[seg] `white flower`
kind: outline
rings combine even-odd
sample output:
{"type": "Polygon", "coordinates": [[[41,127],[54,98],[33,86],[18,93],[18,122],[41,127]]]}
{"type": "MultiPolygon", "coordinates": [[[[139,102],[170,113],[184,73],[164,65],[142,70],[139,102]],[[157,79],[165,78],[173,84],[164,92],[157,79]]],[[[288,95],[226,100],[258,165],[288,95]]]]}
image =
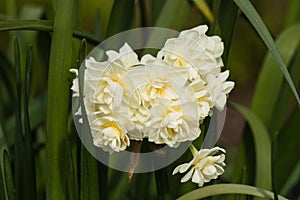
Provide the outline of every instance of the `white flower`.
{"type": "Polygon", "coordinates": [[[146,124],[145,135],[148,136],[148,140],[157,144],[166,144],[171,147],[177,147],[181,142],[188,141],[192,141],[196,139],[200,135],[201,131],[199,127],[199,117],[197,111],[197,107],[196,103],[192,102],[167,102],[163,100],[160,103],[152,107],[150,115],[149,120],[146,124]]]}
{"type": "MultiPolygon", "coordinates": [[[[121,47],[119,52],[111,51],[107,51],[108,60],[103,62],[98,62],[92,57],[85,60],[85,65],[86,69],[84,75],[84,83],[83,87],[84,89],[83,98],[88,120],[93,138],[94,145],[101,147],[106,151],[112,152],[115,151],[124,151],[129,144],[128,131],[132,131],[134,127],[131,121],[124,114],[120,115],[120,109],[123,99],[126,94],[126,86],[120,81],[126,71],[136,65],[140,65],[137,56],[126,42],[123,47],[121,47]]],[[[78,77],[73,82],[72,90],[74,91],[73,97],[79,96],[79,92],[78,77]]],[[[78,76],[78,71],[74,69],[69,70],[78,76]]],[[[77,115],[81,115],[81,107],[75,114],[77,115]]]]}
{"type": "Polygon", "coordinates": [[[206,25],[203,25],[187,30],[181,32],[178,38],[174,38],[168,39],[163,48],[158,54],[158,58],[163,58],[167,62],[173,66],[175,66],[191,68],[191,67],[197,69],[202,76],[211,73],[215,74],[220,72],[220,68],[224,65],[223,64],[221,57],[224,47],[220,37],[216,36],[212,36],[210,37],[205,34],[208,28],[206,25]]]}
{"type": "Polygon", "coordinates": [[[185,182],[191,179],[192,179],[192,182],[197,183],[199,187],[202,187],[204,183],[208,182],[213,179],[215,179],[220,175],[224,173],[224,169],[223,168],[225,165],[224,161],[225,159],[225,154],[222,154],[225,153],[226,152],[223,148],[215,147],[211,149],[201,149],[201,150],[197,152],[197,150],[193,150],[194,157],[191,162],[183,164],[180,165],[175,168],[173,172],[173,175],[179,172],[180,173],[184,173],[188,171],[188,172],[181,180],[181,182],[185,182]],[[219,152],[219,151],[223,152],[223,153],[218,155],[215,154],[219,152]]]}
{"type": "Polygon", "coordinates": [[[226,71],[217,75],[209,74],[207,77],[207,85],[211,100],[211,101],[216,108],[221,111],[224,107],[226,103],[227,95],[233,88],[234,86],[234,82],[230,81],[226,81],[229,75],[229,71],[227,69],[226,71]]]}
{"type": "Polygon", "coordinates": [[[130,141],[127,135],[127,131],[124,126],[122,126],[119,122],[119,121],[112,117],[100,117],[102,118],[98,118],[91,122],[90,126],[91,126],[92,133],[94,144],[95,145],[99,147],[102,147],[103,150],[111,153],[115,151],[116,152],[122,151],[126,149],[130,144],[130,141]]]}
{"type": "Polygon", "coordinates": [[[181,94],[180,91],[184,90],[187,79],[187,71],[183,69],[183,70],[179,71],[175,70],[166,63],[162,61],[157,60],[156,62],[150,63],[144,66],[137,67],[130,70],[126,73],[124,82],[129,86],[127,87],[132,87],[131,92],[132,94],[137,88],[141,99],[142,98],[145,101],[151,103],[149,104],[154,105],[156,100],[159,98],[164,98],[170,100],[177,100],[181,94]]]}
{"type": "Polygon", "coordinates": [[[108,55],[108,60],[112,62],[121,62],[121,64],[126,70],[131,68],[135,66],[140,64],[140,62],[137,55],[127,43],[126,43],[120,48],[119,53],[115,51],[112,50],[106,51],[107,57],[108,55]]]}
{"type": "Polygon", "coordinates": [[[197,102],[198,108],[198,110],[200,117],[199,119],[201,123],[207,116],[211,114],[211,109],[213,106],[212,102],[211,101],[209,92],[207,87],[207,83],[201,79],[198,79],[194,81],[187,87],[189,88],[193,91],[191,95],[189,95],[194,97],[196,102],[197,102]]]}

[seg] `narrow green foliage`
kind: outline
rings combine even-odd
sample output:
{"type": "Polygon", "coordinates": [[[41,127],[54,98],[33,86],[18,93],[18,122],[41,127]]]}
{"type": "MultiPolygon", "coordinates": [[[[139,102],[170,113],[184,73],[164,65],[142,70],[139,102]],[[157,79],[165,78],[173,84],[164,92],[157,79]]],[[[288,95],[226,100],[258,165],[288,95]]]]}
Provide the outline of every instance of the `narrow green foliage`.
{"type": "Polygon", "coordinates": [[[36,195],[36,186],[35,179],[36,181],[35,172],[34,154],[33,150],[32,139],[30,124],[28,107],[30,82],[30,77],[32,65],[32,46],[30,46],[27,53],[26,66],[26,75],[25,80],[23,97],[24,97],[23,111],[24,115],[24,162],[23,166],[27,166],[23,168],[23,173],[22,177],[23,181],[22,188],[23,194],[21,198],[34,200],[36,195]]]}
{"type": "Polygon", "coordinates": [[[42,20],[11,20],[7,21],[0,21],[0,30],[3,31],[22,30],[31,30],[46,31],[48,32],[53,30],[53,23],[52,21],[42,20]]]}
{"type": "Polygon", "coordinates": [[[201,13],[205,16],[207,20],[211,23],[215,20],[211,10],[209,6],[208,5],[205,0],[193,0],[193,1],[201,13]]]}
{"type": "Polygon", "coordinates": [[[298,106],[300,106],[300,100],[297,91],[284,62],[275,44],[271,35],[266,26],[263,22],[261,18],[249,0],[233,0],[246,16],[254,27],[257,32],[268,48],[271,53],[274,57],[288,84],[297,102],[298,106]]]}
{"type": "Polygon", "coordinates": [[[17,94],[16,107],[15,130],[14,151],[14,181],[15,185],[16,199],[20,199],[21,197],[22,184],[23,164],[23,135],[21,111],[22,94],[21,93],[21,73],[20,52],[19,43],[17,39],[18,38],[14,38],[14,52],[15,58],[16,80],[17,94]]]}
{"type": "Polygon", "coordinates": [[[299,22],[300,16],[299,9],[300,11],[300,1],[298,0],[289,0],[288,3],[288,9],[286,13],[285,24],[286,28],[287,27],[294,24],[294,23],[299,22]]]}
{"type": "Polygon", "coordinates": [[[71,64],[72,51],[73,15],[73,0],[67,0],[65,1],[59,1],[56,8],[55,19],[53,25],[53,31],[49,64],[48,87],[47,122],[47,138],[46,151],[47,173],[47,180],[46,191],[47,199],[66,199],[66,181],[69,174],[66,170],[66,151],[67,129],[70,84],[68,79],[70,75],[69,69],[71,64]]]}
{"type": "Polygon", "coordinates": [[[108,27],[106,36],[108,37],[126,30],[130,28],[129,27],[132,17],[133,19],[134,7],[134,0],[125,0],[127,1],[121,0],[115,0],[114,3],[111,13],[109,21],[109,25],[108,27]]]}
{"type": "Polygon", "coordinates": [[[0,163],[0,199],[5,199],[6,187],[4,183],[4,176],[5,174],[3,172],[3,156],[2,152],[3,153],[6,148],[7,150],[7,146],[4,135],[1,124],[0,125],[0,151],[1,153],[0,160],[1,158],[0,163]]]}
{"type": "MultiPolygon", "coordinates": [[[[44,20],[11,20],[7,21],[0,21],[0,31],[5,31],[24,30],[35,30],[40,31],[49,32],[53,31],[53,23],[52,21],[44,20]]],[[[73,32],[73,36],[81,39],[84,38],[89,42],[96,45],[100,43],[100,39],[88,33],[80,31],[81,30],[74,29],[73,32]]]]}
{"type": "Polygon", "coordinates": [[[288,178],[287,174],[281,172],[292,172],[300,159],[300,155],[297,150],[299,147],[300,139],[300,135],[298,134],[300,118],[300,110],[296,109],[292,114],[289,119],[289,120],[285,126],[281,131],[278,137],[277,142],[277,144],[278,142],[276,159],[274,165],[275,171],[274,176],[276,185],[278,190],[280,191],[287,180],[288,178]]]}
{"type": "MultiPolygon", "coordinates": [[[[260,197],[266,199],[273,199],[273,193],[267,190],[265,190],[260,188],[247,185],[235,184],[217,184],[209,186],[197,189],[182,196],[177,199],[180,200],[194,200],[208,197],[210,196],[228,194],[245,194],[253,196],[260,197]]],[[[279,200],[287,200],[287,199],[281,196],[279,196],[279,200]]]]}
{"type": "Polygon", "coordinates": [[[12,173],[11,164],[9,156],[9,153],[6,151],[8,150],[3,150],[2,155],[2,159],[3,159],[2,163],[3,171],[3,181],[5,189],[6,200],[13,200],[15,199],[15,195],[14,184],[12,173]]]}
{"type": "MultiPolygon", "coordinates": [[[[272,126],[277,126],[277,124],[274,124],[274,118],[280,118],[282,121],[286,113],[281,113],[279,117],[279,115],[274,116],[274,112],[277,112],[277,108],[282,109],[276,105],[277,101],[280,97],[282,93],[281,89],[283,84],[283,77],[282,73],[278,68],[274,68],[276,61],[273,56],[269,53],[266,58],[263,64],[262,70],[259,76],[254,96],[252,102],[252,109],[262,120],[268,128],[270,130],[272,126]]],[[[300,34],[296,34],[300,32],[300,23],[289,28],[280,35],[276,42],[278,49],[282,56],[284,62],[288,67],[295,54],[300,43],[300,34]]],[[[282,108],[286,111],[288,104],[282,108]]],[[[272,133],[274,133],[275,129],[272,133]]]]}
{"type": "Polygon", "coordinates": [[[220,35],[225,46],[222,58],[226,68],[226,66],[228,58],[232,40],[234,33],[238,16],[238,7],[231,1],[221,1],[220,9],[217,16],[215,17],[217,18],[219,23],[220,35]]]}
{"type": "Polygon", "coordinates": [[[230,105],[235,109],[239,111],[246,119],[250,126],[254,142],[256,159],[256,163],[255,186],[263,188],[269,190],[272,188],[271,185],[271,179],[272,181],[271,172],[271,144],[268,132],[266,128],[260,119],[249,109],[243,106],[236,104],[231,103],[230,105]]]}
{"type": "Polygon", "coordinates": [[[155,173],[156,186],[157,192],[157,199],[159,200],[163,200],[168,199],[169,193],[169,183],[167,173],[168,175],[167,168],[163,168],[158,170],[157,170],[153,173],[155,173]]]}
{"type": "Polygon", "coordinates": [[[152,0],[151,3],[151,25],[153,26],[158,18],[161,11],[164,6],[164,5],[166,1],[164,0],[152,0]]]}
{"type": "Polygon", "coordinates": [[[179,19],[174,18],[173,13],[178,13],[179,9],[181,8],[180,6],[182,2],[182,0],[166,0],[162,9],[161,10],[160,14],[155,23],[156,28],[157,27],[172,28],[174,22],[178,20],[179,19]]]}
{"type": "MultiPolygon", "coordinates": [[[[101,190],[101,195],[105,195],[103,199],[106,199],[106,180],[103,185],[99,186],[99,177],[97,165],[97,161],[85,148],[81,143],[80,154],[80,200],[91,199],[99,199],[99,190],[101,190]]],[[[79,78],[80,108],[82,113],[83,121],[83,125],[81,129],[79,134],[88,134],[91,136],[91,132],[89,127],[83,100],[83,94],[84,72],[85,68],[83,65],[79,70],[79,78]]],[[[86,42],[84,39],[81,44],[80,50],[78,56],[78,68],[84,60],[86,55],[86,42]]],[[[100,179],[102,179],[106,174],[100,174],[100,179]]],[[[88,142],[92,142],[92,138],[90,136],[88,142]]],[[[89,137],[84,136],[85,139],[89,137]]]]}

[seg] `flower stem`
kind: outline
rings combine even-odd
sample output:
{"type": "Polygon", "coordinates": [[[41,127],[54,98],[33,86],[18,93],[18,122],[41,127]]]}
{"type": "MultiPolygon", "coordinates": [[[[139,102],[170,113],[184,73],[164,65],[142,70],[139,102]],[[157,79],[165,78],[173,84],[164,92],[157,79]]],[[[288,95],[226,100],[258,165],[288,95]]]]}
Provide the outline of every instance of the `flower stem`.
{"type": "Polygon", "coordinates": [[[195,156],[198,152],[198,151],[194,145],[192,143],[190,146],[190,150],[193,156],[195,156]]]}

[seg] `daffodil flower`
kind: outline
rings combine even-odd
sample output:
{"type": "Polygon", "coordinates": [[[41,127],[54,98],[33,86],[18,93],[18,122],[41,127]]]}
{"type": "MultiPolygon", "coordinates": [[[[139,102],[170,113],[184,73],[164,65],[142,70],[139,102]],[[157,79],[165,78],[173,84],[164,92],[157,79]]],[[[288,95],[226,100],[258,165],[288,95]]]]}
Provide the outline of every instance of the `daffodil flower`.
{"type": "Polygon", "coordinates": [[[171,147],[176,147],[182,142],[195,140],[200,135],[201,131],[199,128],[199,117],[197,111],[197,107],[196,103],[192,102],[175,102],[171,103],[169,102],[165,102],[162,100],[160,104],[155,105],[151,110],[149,120],[146,124],[145,135],[148,135],[148,140],[157,144],[166,144],[171,147]]]}
{"type": "Polygon", "coordinates": [[[192,146],[193,160],[188,163],[182,164],[176,167],[173,172],[173,175],[179,172],[179,173],[183,173],[187,172],[187,173],[181,180],[181,182],[185,182],[191,179],[193,183],[197,183],[199,187],[203,187],[204,183],[208,182],[213,179],[215,179],[219,176],[224,173],[224,169],[223,168],[225,165],[224,161],[225,159],[225,150],[219,147],[215,147],[211,149],[202,149],[199,151],[192,146]],[[221,155],[216,153],[221,152],[221,155]]]}

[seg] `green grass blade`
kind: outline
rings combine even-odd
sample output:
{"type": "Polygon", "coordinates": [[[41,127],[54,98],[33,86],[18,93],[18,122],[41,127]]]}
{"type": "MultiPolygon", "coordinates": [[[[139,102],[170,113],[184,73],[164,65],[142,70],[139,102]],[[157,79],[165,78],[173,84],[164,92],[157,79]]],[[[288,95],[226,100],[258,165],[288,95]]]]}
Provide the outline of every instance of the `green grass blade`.
{"type": "MultiPolygon", "coordinates": [[[[204,198],[211,196],[227,194],[244,194],[259,197],[266,199],[273,199],[273,193],[267,190],[262,189],[260,188],[247,185],[235,184],[217,184],[215,185],[208,186],[201,188],[197,189],[182,196],[177,199],[178,200],[194,200],[204,198]]],[[[279,196],[279,200],[287,200],[285,197],[279,196]]]]}
{"type": "Polygon", "coordinates": [[[211,23],[214,21],[214,17],[212,12],[205,0],[193,0],[193,1],[201,13],[205,16],[207,20],[211,23]]]}
{"type": "Polygon", "coordinates": [[[300,107],[300,100],[297,91],[289,74],[282,58],[276,46],[270,33],[257,12],[249,0],[233,0],[246,16],[254,27],[265,44],[274,57],[288,84],[296,100],[299,107],[300,107]]]}
{"type": "Polygon", "coordinates": [[[21,111],[21,103],[22,99],[21,88],[21,70],[20,55],[20,51],[18,39],[15,36],[14,41],[14,50],[15,58],[16,80],[17,96],[16,105],[16,109],[15,128],[14,149],[14,181],[15,185],[16,199],[20,199],[21,198],[22,190],[22,185],[23,163],[23,154],[22,156],[23,148],[23,135],[21,111]]]}
{"type": "MultiPolygon", "coordinates": [[[[2,171],[2,164],[0,164],[0,199],[4,199],[3,200],[5,199],[5,187],[3,182],[4,178],[2,171]]],[[[0,150],[1,153],[3,151],[1,150],[0,150]]]]}
{"type": "Polygon", "coordinates": [[[281,193],[285,194],[287,193],[299,182],[300,178],[300,161],[299,159],[297,164],[298,165],[296,165],[294,170],[290,173],[289,172],[288,178],[286,182],[282,188],[281,191],[281,193]]]}
{"type": "Polygon", "coordinates": [[[31,76],[30,76],[32,65],[32,46],[30,46],[27,53],[26,66],[26,68],[25,72],[26,72],[24,92],[24,110],[23,108],[24,117],[24,163],[23,172],[23,184],[22,189],[23,193],[22,198],[26,199],[30,199],[32,200],[36,199],[36,183],[35,168],[34,157],[32,141],[32,137],[30,125],[29,114],[28,110],[29,92],[31,76]]]}
{"type": "Polygon", "coordinates": [[[6,200],[14,200],[15,198],[15,191],[13,179],[12,172],[11,164],[9,156],[9,153],[6,151],[8,150],[3,150],[2,155],[2,160],[3,174],[4,180],[3,178],[5,189],[6,200]]]}
{"type": "MultiPolygon", "coordinates": [[[[273,67],[277,64],[273,56],[269,53],[264,61],[262,69],[257,82],[255,93],[253,98],[251,107],[254,112],[258,115],[269,129],[274,126],[273,121],[273,117],[281,117],[283,116],[274,116],[274,112],[278,107],[276,104],[278,99],[282,95],[281,90],[283,83],[283,76],[281,72],[278,68],[273,67]]],[[[278,38],[276,42],[278,49],[282,56],[284,63],[288,66],[293,58],[300,43],[300,34],[296,34],[300,32],[300,23],[285,30],[278,38]]]]}
{"type": "Polygon", "coordinates": [[[183,23],[181,22],[183,18],[182,16],[181,19],[178,17],[174,18],[174,13],[175,13],[179,14],[181,9],[183,9],[183,7],[181,7],[187,3],[187,2],[180,0],[166,0],[162,9],[161,10],[160,14],[155,23],[155,26],[158,27],[170,28],[174,28],[179,26],[178,23],[181,24],[183,23]]]}
{"type": "MultiPolygon", "coordinates": [[[[53,30],[53,23],[52,21],[44,20],[11,20],[7,21],[0,21],[0,31],[5,31],[24,30],[34,30],[39,31],[52,32],[53,30]]],[[[99,38],[95,37],[95,36],[77,29],[73,29],[73,36],[78,38],[81,39],[86,38],[87,41],[95,45],[99,44],[100,42],[99,38]]]]}
{"type": "Polygon", "coordinates": [[[151,26],[154,26],[155,23],[158,18],[160,13],[161,13],[161,11],[164,6],[165,0],[152,0],[151,3],[151,26]]]}
{"type": "Polygon", "coordinates": [[[66,153],[67,127],[68,118],[69,96],[70,87],[69,76],[69,68],[71,67],[72,47],[72,34],[73,10],[73,0],[66,0],[64,1],[59,1],[56,8],[55,19],[53,26],[53,33],[51,46],[49,66],[48,85],[47,119],[47,133],[46,154],[47,170],[46,193],[47,199],[66,199],[66,182],[68,174],[66,170],[66,153]]]}
{"type": "MultiPolygon", "coordinates": [[[[280,95],[277,102],[276,107],[274,110],[272,117],[272,122],[270,128],[270,132],[273,133],[281,129],[284,124],[288,119],[287,117],[290,113],[290,108],[292,104],[293,106],[293,97],[291,92],[287,84],[285,82],[281,91],[280,90],[280,95]]],[[[292,77],[295,82],[295,84],[299,89],[300,83],[300,44],[297,51],[295,54],[291,64],[290,65],[290,73],[292,77]]]]}
{"type": "Polygon", "coordinates": [[[300,138],[299,131],[300,114],[300,110],[296,109],[292,114],[284,128],[281,131],[278,137],[277,144],[278,142],[277,150],[278,148],[275,163],[275,182],[278,189],[278,191],[280,191],[287,180],[288,177],[286,173],[282,173],[285,171],[286,172],[292,172],[297,163],[300,159],[300,154],[294,151],[299,148],[300,138]]]}
{"type": "MultiPolygon", "coordinates": [[[[99,182],[98,177],[99,177],[97,165],[97,160],[89,153],[85,147],[81,143],[80,154],[80,200],[91,199],[99,199],[99,189],[103,198],[100,199],[106,199],[106,192],[107,194],[106,185],[105,181],[103,185],[99,186],[99,182]]],[[[81,67],[79,73],[79,82],[80,102],[83,120],[83,124],[82,128],[81,133],[85,133],[90,135],[89,142],[92,142],[91,134],[90,129],[88,125],[89,123],[87,118],[83,100],[83,88],[84,78],[83,80],[84,74],[84,67],[81,67]]],[[[78,56],[78,68],[84,60],[86,55],[86,43],[83,39],[78,56]]],[[[100,179],[101,179],[107,174],[100,174],[100,179]]],[[[93,145],[92,143],[88,145],[93,145]]],[[[84,136],[85,138],[89,137],[84,136]]]]}
{"type": "MultiPolygon", "coordinates": [[[[1,158],[0,163],[0,199],[4,199],[6,198],[5,194],[6,190],[6,187],[4,183],[3,165],[3,155],[1,155],[0,158],[1,158]]],[[[1,154],[4,150],[5,149],[7,149],[7,145],[6,142],[2,128],[2,126],[0,123],[0,150],[1,154]]]]}
{"type": "Polygon", "coordinates": [[[289,0],[288,3],[288,8],[286,12],[285,25],[287,27],[294,24],[295,23],[299,22],[300,16],[299,9],[300,11],[300,1],[298,0],[289,0]]]}
{"type": "MultiPolygon", "coordinates": [[[[29,110],[30,126],[33,130],[37,128],[38,126],[42,124],[45,119],[45,113],[40,111],[45,111],[46,109],[46,100],[45,96],[42,96],[38,98],[33,100],[29,103],[29,110]]],[[[13,145],[14,141],[14,135],[9,133],[13,133],[15,128],[15,123],[16,119],[15,115],[14,115],[7,120],[6,120],[3,128],[4,130],[7,144],[10,148],[13,145]]]]}
{"type": "Polygon", "coordinates": [[[169,192],[169,183],[167,173],[168,175],[167,168],[163,168],[158,170],[157,170],[153,173],[155,173],[155,178],[157,193],[157,198],[158,200],[162,200],[169,199],[168,196],[170,195],[169,192]]]}
{"type": "Polygon", "coordinates": [[[222,56],[225,67],[226,67],[230,49],[233,36],[237,20],[238,14],[238,9],[236,5],[231,1],[221,1],[221,4],[218,15],[218,22],[220,31],[220,35],[223,41],[225,46],[223,56],[222,56]]]}
{"type": "Polygon", "coordinates": [[[125,0],[127,1],[121,0],[115,0],[114,3],[111,13],[109,21],[109,25],[107,29],[107,32],[106,37],[113,36],[111,35],[117,34],[128,29],[132,18],[133,18],[134,10],[134,0],[125,0]]]}
{"type": "Polygon", "coordinates": [[[0,31],[4,31],[21,30],[33,30],[44,31],[49,32],[53,30],[53,23],[52,21],[44,20],[10,20],[6,21],[0,21],[0,31]]]}
{"type": "Polygon", "coordinates": [[[255,180],[255,186],[263,188],[269,190],[272,188],[271,179],[272,181],[271,172],[271,143],[268,132],[265,126],[259,118],[249,109],[243,106],[237,104],[231,103],[230,106],[240,112],[246,119],[250,126],[254,142],[256,158],[256,166],[255,171],[256,169],[255,180]]]}

